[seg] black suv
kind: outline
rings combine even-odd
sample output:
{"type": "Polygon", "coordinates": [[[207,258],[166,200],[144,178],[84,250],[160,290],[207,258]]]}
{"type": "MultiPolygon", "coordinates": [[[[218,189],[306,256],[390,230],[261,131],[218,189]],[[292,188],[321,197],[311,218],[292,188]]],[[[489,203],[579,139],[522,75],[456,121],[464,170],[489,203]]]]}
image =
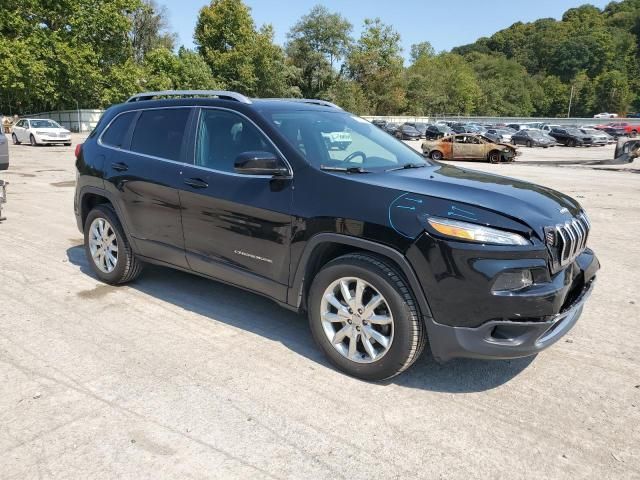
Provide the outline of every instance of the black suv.
{"type": "Polygon", "coordinates": [[[143,93],[107,110],[87,141],[76,150],[78,175],[74,206],[78,227],[84,233],[86,254],[95,274],[106,283],[117,284],[136,279],[144,262],[168,266],[232,284],[266,296],[294,311],[307,312],[313,337],[332,362],[347,373],[368,380],[386,379],[405,370],[419,357],[428,339],[434,356],[440,362],[454,357],[509,358],[533,355],[558,340],[577,322],[600,264],[587,245],[590,223],[578,202],[561,193],[537,185],[430,161],[368,122],[323,100],[256,100],[231,92],[171,92],[143,93]],[[352,141],[345,151],[327,148],[324,136],[335,132],[348,132],[352,141]]]}

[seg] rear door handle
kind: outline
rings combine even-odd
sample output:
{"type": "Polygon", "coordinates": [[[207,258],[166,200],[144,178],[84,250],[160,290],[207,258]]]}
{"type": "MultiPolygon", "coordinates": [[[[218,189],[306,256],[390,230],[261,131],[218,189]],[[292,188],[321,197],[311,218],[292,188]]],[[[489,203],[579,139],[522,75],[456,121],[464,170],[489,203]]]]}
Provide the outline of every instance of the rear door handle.
{"type": "Polygon", "coordinates": [[[128,165],[122,162],[115,162],[117,163],[112,163],[111,167],[115,170],[118,171],[127,171],[128,169],[128,165]]]}
{"type": "Polygon", "coordinates": [[[184,180],[184,183],[194,188],[198,189],[202,188],[206,188],[208,187],[208,183],[198,178],[189,178],[184,180]]]}

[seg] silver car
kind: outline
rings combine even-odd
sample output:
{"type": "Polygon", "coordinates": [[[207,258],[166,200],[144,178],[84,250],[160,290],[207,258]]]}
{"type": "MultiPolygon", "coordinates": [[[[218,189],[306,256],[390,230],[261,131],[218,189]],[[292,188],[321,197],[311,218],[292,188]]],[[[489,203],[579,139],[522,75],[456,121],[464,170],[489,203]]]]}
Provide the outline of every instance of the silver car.
{"type": "Polygon", "coordinates": [[[615,140],[610,135],[605,132],[592,128],[581,128],[580,131],[585,134],[592,136],[592,145],[598,145],[603,146],[613,142],[615,140]]]}

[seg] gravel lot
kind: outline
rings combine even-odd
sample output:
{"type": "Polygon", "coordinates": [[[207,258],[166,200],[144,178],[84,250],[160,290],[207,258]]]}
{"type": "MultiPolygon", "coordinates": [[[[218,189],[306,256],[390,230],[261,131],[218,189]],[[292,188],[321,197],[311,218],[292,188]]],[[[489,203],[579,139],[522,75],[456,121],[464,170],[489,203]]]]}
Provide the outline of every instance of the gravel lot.
{"type": "Polygon", "coordinates": [[[616,167],[584,163],[612,158],[613,147],[582,149],[525,149],[515,165],[463,164],[472,167],[538,182],[576,196],[588,210],[594,227],[589,241],[603,263],[598,283],[580,321],[564,340],[535,358],[491,362],[460,360],[438,366],[427,353],[411,370],[387,384],[368,384],[345,376],[330,368],[313,343],[304,318],[282,309],[267,300],[215,282],[161,268],[148,268],[135,284],[117,288],[101,284],[89,273],[73,214],[74,169],[73,147],[11,146],[11,169],[0,176],[10,182],[5,222],[0,225],[0,473],[1,479],[56,478],[253,478],[450,478],[455,479],[488,478],[640,478],[640,174],[640,162],[616,167]]]}

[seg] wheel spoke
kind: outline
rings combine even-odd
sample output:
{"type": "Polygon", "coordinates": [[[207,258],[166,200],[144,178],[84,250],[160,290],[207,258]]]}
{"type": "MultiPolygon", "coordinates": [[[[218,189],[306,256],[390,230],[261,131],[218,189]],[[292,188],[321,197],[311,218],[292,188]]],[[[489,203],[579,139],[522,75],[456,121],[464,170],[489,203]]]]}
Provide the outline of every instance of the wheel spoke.
{"type": "Polygon", "coordinates": [[[332,340],[331,340],[334,345],[340,344],[346,337],[349,337],[349,333],[351,332],[352,328],[350,325],[345,325],[345,326],[335,333],[335,334],[332,340]]]}
{"type": "Polygon", "coordinates": [[[345,317],[332,312],[326,312],[324,313],[323,314],[323,319],[328,322],[333,323],[344,323],[345,321],[345,317]]]}
{"type": "Polygon", "coordinates": [[[383,347],[386,349],[388,347],[389,343],[389,338],[385,336],[371,327],[365,327],[365,330],[370,338],[372,338],[383,347]]]}
{"type": "Polygon", "coordinates": [[[385,315],[374,315],[376,314],[372,315],[366,319],[369,323],[379,325],[387,325],[392,323],[392,320],[389,316],[385,315]]]}
{"type": "Polygon", "coordinates": [[[382,296],[377,294],[375,296],[371,298],[371,299],[365,307],[364,312],[362,316],[366,319],[371,316],[372,316],[374,311],[384,300],[382,296]]]}
{"type": "Polygon", "coordinates": [[[350,292],[348,284],[346,280],[341,280],[340,283],[340,287],[343,298],[346,303],[351,307],[353,307],[352,303],[353,299],[350,292]]]}
{"type": "Polygon", "coordinates": [[[358,334],[352,331],[352,333],[349,338],[350,338],[348,354],[348,358],[352,359],[356,356],[357,348],[358,334]]]}
{"type": "Polygon", "coordinates": [[[362,281],[358,279],[356,282],[355,303],[355,307],[359,309],[363,308],[363,295],[365,288],[365,283],[362,281]]]}
{"type": "Polygon", "coordinates": [[[365,329],[361,338],[365,350],[372,360],[376,358],[376,353],[374,348],[369,339],[368,334],[365,329]]]}
{"type": "Polygon", "coordinates": [[[326,295],[325,294],[325,299],[333,306],[337,309],[338,313],[338,315],[346,317],[350,316],[345,306],[336,298],[335,294],[331,293],[330,293],[326,295]]]}

